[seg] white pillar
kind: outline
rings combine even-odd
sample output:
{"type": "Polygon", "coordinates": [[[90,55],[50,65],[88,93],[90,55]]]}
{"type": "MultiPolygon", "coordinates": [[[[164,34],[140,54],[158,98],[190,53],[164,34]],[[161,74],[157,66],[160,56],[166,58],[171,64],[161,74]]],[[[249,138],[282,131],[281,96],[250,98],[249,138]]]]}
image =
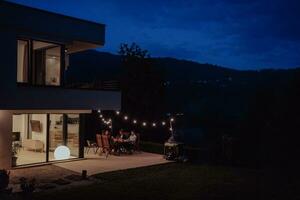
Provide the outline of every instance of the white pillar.
{"type": "Polygon", "coordinates": [[[11,166],[12,156],[12,112],[10,111],[4,110],[0,110],[0,169],[9,169],[13,166],[11,166]]]}

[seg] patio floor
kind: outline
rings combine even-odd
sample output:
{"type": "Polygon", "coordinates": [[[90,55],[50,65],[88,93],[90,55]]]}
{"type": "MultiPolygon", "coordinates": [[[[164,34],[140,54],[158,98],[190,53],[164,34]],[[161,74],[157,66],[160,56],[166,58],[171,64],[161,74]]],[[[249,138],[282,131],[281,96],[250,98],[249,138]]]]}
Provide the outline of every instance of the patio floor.
{"type": "Polygon", "coordinates": [[[92,175],[100,173],[114,171],[127,169],[147,166],[167,163],[171,162],[164,159],[162,155],[150,153],[143,152],[137,153],[130,155],[125,155],[117,156],[109,155],[107,160],[104,155],[100,156],[91,152],[87,155],[85,155],[86,159],[82,160],[75,161],[55,164],[56,166],[72,171],[79,173],[83,170],[87,170],[88,175],[92,175]]]}

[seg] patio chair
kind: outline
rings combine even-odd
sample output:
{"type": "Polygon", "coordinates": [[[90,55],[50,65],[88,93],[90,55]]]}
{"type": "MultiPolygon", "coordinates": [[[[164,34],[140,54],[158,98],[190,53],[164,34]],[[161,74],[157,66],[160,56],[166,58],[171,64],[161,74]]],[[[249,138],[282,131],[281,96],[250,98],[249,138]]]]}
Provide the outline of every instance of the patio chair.
{"type": "Polygon", "coordinates": [[[95,152],[95,147],[97,146],[96,143],[93,142],[89,140],[86,140],[87,144],[86,150],[86,154],[88,154],[91,148],[94,150],[94,154],[95,152]]]}
{"type": "Polygon", "coordinates": [[[100,150],[99,155],[101,155],[102,154],[104,149],[103,146],[102,135],[100,134],[96,134],[96,148],[95,155],[98,151],[99,150],[100,150]]]}
{"type": "Polygon", "coordinates": [[[102,135],[103,152],[104,150],[106,157],[107,158],[109,153],[111,153],[111,149],[110,138],[108,135],[102,135]]]}

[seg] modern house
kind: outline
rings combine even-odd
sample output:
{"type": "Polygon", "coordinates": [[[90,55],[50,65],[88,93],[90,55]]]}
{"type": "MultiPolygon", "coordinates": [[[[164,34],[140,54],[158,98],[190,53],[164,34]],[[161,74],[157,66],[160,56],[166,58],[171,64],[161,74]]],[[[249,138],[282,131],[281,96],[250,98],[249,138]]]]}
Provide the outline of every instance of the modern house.
{"type": "Polygon", "coordinates": [[[54,162],[59,159],[54,153],[60,145],[68,147],[70,154],[67,159],[84,157],[84,124],[88,123],[86,117],[94,110],[119,110],[121,105],[121,95],[119,91],[80,89],[65,87],[65,79],[67,71],[70,67],[68,60],[70,54],[77,52],[102,47],[105,41],[105,25],[62,15],[3,1],[0,1],[0,42],[1,46],[0,103],[0,169],[39,163],[54,162]]]}

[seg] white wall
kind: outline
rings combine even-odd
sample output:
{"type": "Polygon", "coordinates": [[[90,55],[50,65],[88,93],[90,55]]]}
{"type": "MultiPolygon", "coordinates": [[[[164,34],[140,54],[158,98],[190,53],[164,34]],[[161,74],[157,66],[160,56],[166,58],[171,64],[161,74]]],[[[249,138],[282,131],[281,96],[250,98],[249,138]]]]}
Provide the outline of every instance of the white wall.
{"type": "Polygon", "coordinates": [[[36,132],[32,131],[32,139],[35,140],[39,140],[43,142],[44,146],[44,150],[46,150],[47,127],[47,115],[45,114],[32,114],[32,120],[36,120],[40,121],[41,125],[41,130],[43,131],[39,132],[36,132]]]}
{"type": "Polygon", "coordinates": [[[24,114],[20,114],[22,115],[13,115],[13,119],[12,132],[20,132],[20,138],[21,136],[20,140],[26,139],[27,136],[26,136],[28,128],[28,123],[27,123],[28,121],[27,120],[28,116],[24,114]]]}
{"type": "Polygon", "coordinates": [[[0,111],[0,169],[9,169],[11,168],[11,164],[12,158],[11,159],[12,154],[11,149],[12,151],[12,137],[11,133],[12,127],[12,115],[11,111],[1,110],[0,111]]]}

